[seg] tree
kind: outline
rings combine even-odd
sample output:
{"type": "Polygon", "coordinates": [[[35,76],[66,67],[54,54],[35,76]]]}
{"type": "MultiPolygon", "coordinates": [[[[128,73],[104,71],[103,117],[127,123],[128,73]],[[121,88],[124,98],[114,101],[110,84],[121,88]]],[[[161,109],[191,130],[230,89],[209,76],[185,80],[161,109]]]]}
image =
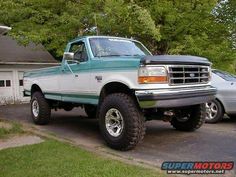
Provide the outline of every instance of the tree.
{"type": "Polygon", "coordinates": [[[232,42],[233,47],[236,48],[236,1],[234,0],[228,0],[226,1],[221,1],[216,8],[214,14],[216,16],[218,24],[219,23],[224,24],[224,26],[226,26],[229,32],[229,38],[232,42]]]}
{"type": "Polygon", "coordinates": [[[26,0],[22,1],[14,0],[0,0],[0,22],[1,22],[14,28],[9,34],[23,44],[27,44],[31,41],[38,43],[42,43],[51,54],[59,59],[62,56],[65,45],[67,41],[79,35],[92,35],[97,32],[93,30],[95,27],[95,16],[96,18],[96,23],[99,29],[100,33],[106,35],[125,36],[129,37],[134,36],[138,38],[152,38],[159,41],[160,35],[159,31],[147,10],[143,9],[134,3],[126,4],[121,0],[116,1],[112,0],[79,1],[51,0],[26,0]]]}
{"type": "Polygon", "coordinates": [[[203,56],[209,59],[213,62],[213,67],[219,68],[233,72],[235,71],[235,65],[233,64],[236,60],[236,51],[234,46],[233,48],[233,40],[231,32],[236,29],[231,23],[225,23],[227,17],[232,22],[235,22],[236,15],[232,12],[236,9],[234,3],[226,4],[232,10],[225,10],[224,6],[218,4],[217,0],[200,0],[202,1],[194,0],[191,1],[187,0],[153,0],[151,1],[135,1],[140,5],[148,9],[151,13],[152,18],[155,19],[155,24],[160,27],[161,37],[161,41],[151,41],[149,45],[159,54],[179,54],[203,56]],[[225,19],[219,20],[219,11],[223,14],[225,19]],[[231,24],[233,27],[229,28],[231,24]]]}
{"type": "Polygon", "coordinates": [[[236,59],[235,38],[235,0],[223,0],[219,2],[216,0],[128,0],[46,0],[0,0],[0,23],[13,27],[13,30],[9,34],[25,45],[31,41],[37,43],[42,43],[51,54],[59,59],[61,59],[65,45],[68,41],[79,35],[94,35],[98,32],[102,35],[110,35],[128,37],[132,37],[141,41],[155,54],[182,54],[203,56],[208,58],[213,62],[215,67],[234,72],[235,67],[234,63],[236,59]]]}
{"type": "Polygon", "coordinates": [[[10,35],[21,43],[26,45],[31,41],[38,43],[42,43],[46,48],[51,53],[56,57],[60,57],[65,46],[66,40],[71,39],[77,35],[80,28],[82,26],[79,13],[80,5],[76,3],[69,1],[66,4],[64,0],[28,0],[20,1],[16,0],[10,1],[0,0],[0,22],[12,27],[12,30],[10,31],[10,35]]]}
{"type": "MultiPolygon", "coordinates": [[[[216,7],[214,13],[217,23],[219,23],[223,25],[227,30],[227,35],[225,36],[227,39],[229,47],[231,50],[231,57],[233,61],[231,65],[230,65],[233,71],[234,70],[236,73],[236,1],[234,0],[222,0],[216,7]]],[[[224,63],[223,66],[226,67],[227,67],[227,63],[224,63]]],[[[228,51],[224,51],[225,54],[228,51]]],[[[230,51],[228,53],[230,56],[230,51]]],[[[220,62],[219,65],[221,65],[220,62]]],[[[227,50],[229,50],[228,48],[227,50]]],[[[228,58],[230,58],[229,56],[228,58]]]]}

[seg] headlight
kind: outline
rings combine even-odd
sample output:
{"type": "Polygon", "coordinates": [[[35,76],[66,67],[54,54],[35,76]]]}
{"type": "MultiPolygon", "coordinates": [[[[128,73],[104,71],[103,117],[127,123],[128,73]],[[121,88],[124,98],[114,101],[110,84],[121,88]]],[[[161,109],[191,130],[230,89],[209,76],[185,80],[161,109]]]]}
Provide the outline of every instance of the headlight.
{"type": "Polygon", "coordinates": [[[140,84],[157,83],[167,83],[167,69],[166,71],[165,67],[153,66],[143,66],[139,68],[139,72],[138,81],[140,84]]]}

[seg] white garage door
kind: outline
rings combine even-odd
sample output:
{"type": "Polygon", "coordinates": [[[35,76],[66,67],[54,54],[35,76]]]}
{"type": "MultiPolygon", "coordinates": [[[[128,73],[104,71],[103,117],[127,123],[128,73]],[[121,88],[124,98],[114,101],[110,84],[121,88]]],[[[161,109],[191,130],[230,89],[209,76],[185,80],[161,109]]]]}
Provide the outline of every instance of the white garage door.
{"type": "Polygon", "coordinates": [[[13,80],[13,72],[9,71],[0,71],[0,104],[5,104],[14,103],[14,90],[13,85],[14,87],[13,80]]]}

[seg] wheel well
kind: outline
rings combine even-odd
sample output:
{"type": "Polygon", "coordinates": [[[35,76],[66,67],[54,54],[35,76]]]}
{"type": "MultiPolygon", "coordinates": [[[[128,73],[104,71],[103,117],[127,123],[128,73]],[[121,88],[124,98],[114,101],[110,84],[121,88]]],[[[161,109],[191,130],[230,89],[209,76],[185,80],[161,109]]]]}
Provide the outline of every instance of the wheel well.
{"type": "Polygon", "coordinates": [[[132,95],[134,95],[133,89],[132,91],[127,85],[126,85],[122,83],[118,82],[113,82],[106,84],[102,89],[100,95],[100,101],[101,101],[108,95],[114,93],[124,93],[132,95]]]}
{"type": "Polygon", "coordinates": [[[225,109],[223,104],[217,97],[216,99],[221,105],[223,109],[223,113],[225,113],[225,109]]]}
{"type": "Polygon", "coordinates": [[[32,97],[33,93],[37,91],[42,92],[41,88],[37,85],[35,84],[33,84],[31,88],[31,95],[32,97]]]}

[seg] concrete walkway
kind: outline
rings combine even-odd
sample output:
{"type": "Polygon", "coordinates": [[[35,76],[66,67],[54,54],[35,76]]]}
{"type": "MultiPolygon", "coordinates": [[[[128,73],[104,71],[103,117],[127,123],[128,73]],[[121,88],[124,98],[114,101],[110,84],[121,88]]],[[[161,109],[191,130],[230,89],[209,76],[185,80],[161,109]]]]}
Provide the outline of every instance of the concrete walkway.
{"type": "Polygon", "coordinates": [[[1,139],[0,142],[0,150],[8,148],[17,147],[26,145],[37,144],[43,142],[44,140],[37,136],[33,135],[18,135],[5,139],[1,139]]]}

